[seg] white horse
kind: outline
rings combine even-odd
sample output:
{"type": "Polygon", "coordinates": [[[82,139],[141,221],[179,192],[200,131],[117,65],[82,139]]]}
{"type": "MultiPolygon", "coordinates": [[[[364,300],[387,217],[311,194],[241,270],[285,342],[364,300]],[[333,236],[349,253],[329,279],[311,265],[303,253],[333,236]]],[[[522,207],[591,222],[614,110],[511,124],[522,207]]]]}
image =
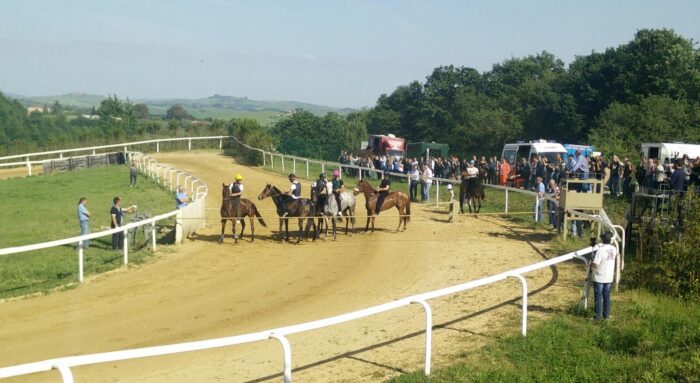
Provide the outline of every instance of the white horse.
{"type": "Polygon", "coordinates": [[[321,208],[321,212],[325,226],[325,238],[328,238],[328,220],[331,219],[332,230],[332,234],[334,241],[336,238],[336,220],[340,219],[343,215],[347,217],[346,222],[345,234],[348,234],[349,225],[352,224],[351,235],[354,235],[355,225],[355,212],[356,200],[354,195],[351,191],[347,191],[340,193],[340,207],[339,207],[335,197],[331,190],[331,185],[329,181],[326,187],[325,193],[326,195],[325,202],[321,208]]]}

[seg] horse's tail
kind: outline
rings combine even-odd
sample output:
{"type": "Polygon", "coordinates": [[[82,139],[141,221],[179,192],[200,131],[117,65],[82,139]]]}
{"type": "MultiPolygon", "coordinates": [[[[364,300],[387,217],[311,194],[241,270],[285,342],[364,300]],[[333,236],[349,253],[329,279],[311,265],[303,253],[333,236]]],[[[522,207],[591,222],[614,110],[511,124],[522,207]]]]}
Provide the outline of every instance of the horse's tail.
{"type": "Polygon", "coordinates": [[[255,215],[259,222],[263,227],[267,227],[267,226],[263,219],[254,203],[251,202],[251,205],[255,215]]]}

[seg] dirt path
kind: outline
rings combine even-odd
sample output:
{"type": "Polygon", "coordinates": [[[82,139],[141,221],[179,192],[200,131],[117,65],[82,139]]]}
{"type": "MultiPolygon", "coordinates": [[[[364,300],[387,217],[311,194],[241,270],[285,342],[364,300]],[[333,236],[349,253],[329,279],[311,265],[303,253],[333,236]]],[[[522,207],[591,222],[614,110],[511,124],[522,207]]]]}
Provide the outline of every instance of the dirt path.
{"type": "MultiPolygon", "coordinates": [[[[0,303],[0,367],[68,355],[92,353],[236,335],[323,318],[497,273],[542,260],[547,235],[522,229],[511,229],[505,220],[461,216],[456,224],[444,223],[446,215],[415,203],[407,233],[393,233],[399,218],[386,214],[376,221],[380,231],[372,235],[339,236],[338,240],[296,245],[274,241],[270,236],[278,225],[271,200],[256,201],[269,228],[256,224],[257,241],[250,243],[249,238],[235,245],[229,234],[224,244],[217,244],[220,227],[217,221],[221,182],[230,182],[236,172],[244,175],[245,197],[254,199],[268,181],[285,188],[288,182],[282,177],[237,165],[229,158],[211,152],[159,153],[155,158],[201,177],[211,188],[207,200],[209,226],[181,247],[165,248],[147,264],[96,277],[73,290],[21,300],[0,303]]],[[[294,378],[296,382],[336,382],[380,381],[397,373],[422,368],[424,340],[424,313],[419,305],[354,322],[290,337],[293,353],[294,378]]],[[[76,381],[190,382],[219,381],[280,381],[282,351],[276,340],[250,345],[75,369],[76,381]]],[[[464,347],[481,345],[495,334],[518,334],[520,284],[514,280],[430,302],[434,310],[433,362],[436,366],[464,347]]],[[[528,275],[531,317],[536,318],[572,302],[578,297],[582,267],[569,264],[528,275]]],[[[358,215],[364,215],[364,197],[358,195],[358,215]]],[[[17,381],[46,381],[47,375],[17,381]]],[[[309,182],[304,181],[303,192],[308,195],[309,182]]]]}

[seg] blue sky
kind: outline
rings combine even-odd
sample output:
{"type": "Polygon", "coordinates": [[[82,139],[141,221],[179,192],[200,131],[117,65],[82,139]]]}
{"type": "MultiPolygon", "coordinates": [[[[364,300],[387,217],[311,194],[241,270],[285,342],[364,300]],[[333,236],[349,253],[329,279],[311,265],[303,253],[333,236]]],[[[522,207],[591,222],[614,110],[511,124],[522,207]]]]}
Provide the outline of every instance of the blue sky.
{"type": "Polygon", "coordinates": [[[270,100],[295,100],[340,107],[374,106],[377,97],[413,80],[423,81],[437,65],[471,66],[481,71],[489,70],[494,63],[547,50],[568,63],[578,56],[628,42],[640,28],[671,28],[684,37],[700,41],[700,1],[591,0],[583,1],[231,1],[220,0],[174,1],[3,0],[0,5],[0,91],[32,96],[82,92],[98,94],[116,94],[121,98],[196,98],[219,94],[270,100]]]}

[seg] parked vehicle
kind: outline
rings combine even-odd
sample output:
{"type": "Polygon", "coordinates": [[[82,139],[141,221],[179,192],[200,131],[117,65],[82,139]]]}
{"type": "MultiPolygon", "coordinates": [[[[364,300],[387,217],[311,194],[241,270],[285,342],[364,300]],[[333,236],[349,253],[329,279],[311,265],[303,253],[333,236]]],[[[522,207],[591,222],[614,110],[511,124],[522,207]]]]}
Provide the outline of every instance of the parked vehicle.
{"type": "Polygon", "coordinates": [[[425,142],[416,142],[407,144],[407,151],[406,149],[407,156],[416,158],[423,157],[427,157],[429,152],[429,157],[447,157],[449,152],[449,148],[448,144],[437,143],[433,142],[429,143],[425,142]]]}
{"type": "Polygon", "coordinates": [[[589,145],[567,144],[563,145],[569,155],[574,156],[576,151],[580,151],[582,155],[587,156],[592,156],[595,151],[595,149],[593,146],[589,145]]]}
{"type": "Polygon", "coordinates": [[[672,160],[683,158],[684,155],[688,155],[692,160],[700,157],[700,144],[674,143],[643,143],[641,146],[642,155],[647,158],[659,159],[661,164],[668,164],[674,161],[672,160]]]}
{"type": "Polygon", "coordinates": [[[401,158],[405,156],[406,151],[405,144],[405,139],[397,137],[392,134],[382,135],[377,135],[369,134],[367,145],[367,150],[371,151],[372,154],[379,155],[385,155],[389,157],[397,157],[401,158]]]}
{"type": "Polygon", "coordinates": [[[561,155],[562,159],[566,157],[568,153],[562,144],[557,143],[544,140],[539,140],[537,141],[531,141],[527,143],[523,142],[519,142],[511,144],[505,144],[503,150],[501,158],[506,158],[508,162],[512,165],[516,164],[516,161],[521,158],[525,158],[529,161],[535,156],[547,157],[550,162],[555,160],[557,155],[561,155]]]}

